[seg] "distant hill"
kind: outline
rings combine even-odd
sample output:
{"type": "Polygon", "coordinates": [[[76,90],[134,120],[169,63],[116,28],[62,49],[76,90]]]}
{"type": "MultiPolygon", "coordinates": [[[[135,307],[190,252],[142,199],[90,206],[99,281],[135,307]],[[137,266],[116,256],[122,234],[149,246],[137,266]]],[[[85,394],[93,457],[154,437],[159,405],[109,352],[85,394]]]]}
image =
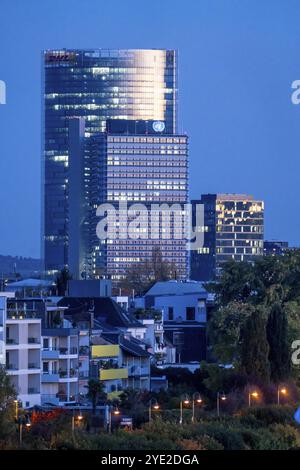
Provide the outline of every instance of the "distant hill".
{"type": "Polygon", "coordinates": [[[26,277],[34,274],[38,275],[41,271],[42,267],[41,259],[30,258],[19,256],[8,256],[0,255],[0,276],[15,276],[15,272],[19,274],[23,277],[26,277]]]}

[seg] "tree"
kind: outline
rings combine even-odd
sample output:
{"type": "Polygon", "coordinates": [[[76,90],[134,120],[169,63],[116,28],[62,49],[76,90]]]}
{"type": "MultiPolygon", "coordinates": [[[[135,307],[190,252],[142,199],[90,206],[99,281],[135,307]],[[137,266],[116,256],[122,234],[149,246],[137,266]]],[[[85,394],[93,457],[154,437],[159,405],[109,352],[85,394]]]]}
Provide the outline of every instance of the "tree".
{"type": "Polygon", "coordinates": [[[248,301],[250,296],[254,294],[254,281],[255,279],[253,266],[249,263],[245,262],[238,262],[231,260],[223,264],[220,282],[214,284],[214,288],[217,298],[217,303],[220,305],[226,305],[230,302],[236,301],[237,302],[244,302],[248,301]]]}
{"type": "Polygon", "coordinates": [[[62,269],[56,278],[56,282],[57,294],[59,296],[65,296],[67,291],[68,283],[68,281],[72,279],[72,277],[67,268],[62,269]]]}
{"type": "Polygon", "coordinates": [[[145,292],[157,281],[166,281],[172,279],[176,279],[178,271],[175,264],[168,261],[163,258],[160,248],[158,247],[153,249],[151,259],[147,259],[138,263],[133,264],[129,269],[128,267],[124,280],[120,283],[120,287],[124,288],[126,291],[131,293],[134,290],[137,295],[141,295],[145,292]]]}
{"type": "Polygon", "coordinates": [[[240,361],[241,347],[241,332],[244,324],[254,311],[256,309],[250,304],[234,301],[223,307],[223,306],[215,310],[209,323],[209,336],[213,346],[213,353],[217,359],[224,363],[232,363],[240,361]]]}
{"type": "Polygon", "coordinates": [[[16,399],[16,393],[14,388],[10,382],[9,376],[7,374],[4,367],[0,364],[0,438],[7,438],[9,434],[13,432],[14,428],[14,399],[16,399]]]}
{"type": "Polygon", "coordinates": [[[101,399],[105,400],[106,398],[106,394],[104,391],[104,384],[98,380],[94,379],[90,379],[87,386],[88,390],[87,396],[92,402],[92,408],[94,416],[96,412],[96,408],[98,400],[101,399]]]}
{"type": "Polygon", "coordinates": [[[268,356],[269,354],[269,347],[266,332],[266,321],[264,311],[260,308],[256,308],[252,314],[243,325],[241,336],[241,354],[240,367],[241,371],[246,373],[250,377],[261,380],[268,383],[270,379],[270,368],[268,356]]]}
{"type": "Polygon", "coordinates": [[[290,373],[290,357],[287,339],[287,320],[286,315],[281,305],[278,302],[273,304],[268,318],[267,327],[267,338],[269,345],[269,355],[271,378],[275,383],[277,383],[288,378],[290,373]]]}

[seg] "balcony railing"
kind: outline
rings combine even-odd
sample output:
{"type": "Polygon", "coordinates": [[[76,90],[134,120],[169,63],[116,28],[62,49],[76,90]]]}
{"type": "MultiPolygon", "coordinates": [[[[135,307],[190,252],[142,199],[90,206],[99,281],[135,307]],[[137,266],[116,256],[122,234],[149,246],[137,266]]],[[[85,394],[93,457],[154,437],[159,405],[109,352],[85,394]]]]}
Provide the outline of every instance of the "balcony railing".
{"type": "Polygon", "coordinates": [[[15,364],[6,364],[6,368],[8,371],[17,370],[18,370],[18,366],[15,364]]]}
{"type": "Polygon", "coordinates": [[[77,370],[75,370],[71,369],[69,372],[66,370],[60,370],[59,373],[60,378],[68,378],[77,377],[78,375],[78,374],[77,370]]]}
{"type": "Polygon", "coordinates": [[[64,348],[59,348],[59,354],[62,355],[76,355],[78,351],[79,350],[75,347],[71,347],[70,349],[63,347],[64,348]]]}
{"type": "Polygon", "coordinates": [[[40,369],[40,365],[37,363],[29,363],[28,365],[28,369],[40,369]]]}
{"type": "Polygon", "coordinates": [[[28,310],[24,311],[16,310],[8,310],[7,313],[7,318],[10,319],[14,320],[33,319],[37,319],[40,317],[39,316],[38,312],[34,311],[30,311],[28,310]]]}
{"type": "Polygon", "coordinates": [[[40,392],[38,388],[34,387],[30,387],[28,388],[28,392],[29,396],[31,394],[39,394],[40,392]]]}
{"type": "Polygon", "coordinates": [[[40,339],[35,337],[28,337],[28,344],[40,344],[40,339]]]}
{"type": "Polygon", "coordinates": [[[99,376],[100,380],[109,380],[120,379],[124,379],[128,378],[128,369],[126,368],[119,368],[117,369],[100,369],[99,372],[99,376]]]}
{"type": "Polygon", "coordinates": [[[67,355],[68,353],[68,348],[59,348],[59,354],[63,355],[67,355]]]}
{"type": "Polygon", "coordinates": [[[6,338],[6,344],[8,345],[12,345],[17,344],[15,345],[19,344],[18,340],[13,338],[6,338]]]}

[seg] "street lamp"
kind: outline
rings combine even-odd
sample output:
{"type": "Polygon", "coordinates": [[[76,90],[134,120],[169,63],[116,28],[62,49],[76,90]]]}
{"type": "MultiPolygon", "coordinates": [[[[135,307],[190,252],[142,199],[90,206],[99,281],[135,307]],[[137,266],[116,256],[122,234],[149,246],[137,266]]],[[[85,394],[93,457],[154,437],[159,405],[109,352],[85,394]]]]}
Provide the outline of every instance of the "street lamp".
{"type": "Polygon", "coordinates": [[[109,407],[109,421],[108,432],[111,433],[112,431],[112,414],[116,415],[114,416],[119,416],[121,412],[120,411],[117,406],[113,412],[112,411],[111,407],[109,407]]]}
{"type": "Polygon", "coordinates": [[[15,419],[17,422],[18,418],[18,407],[19,403],[18,400],[14,400],[15,408],[15,419]]]}
{"type": "Polygon", "coordinates": [[[183,423],[183,405],[189,405],[190,401],[188,396],[186,394],[182,400],[181,398],[180,405],[180,419],[179,424],[182,425],[183,423]]]}
{"type": "Polygon", "coordinates": [[[25,424],[26,429],[29,430],[31,426],[31,423],[28,415],[25,415],[25,417],[22,417],[18,418],[19,434],[19,443],[20,447],[22,445],[23,437],[23,427],[25,424]]]}
{"type": "Polygon", "coordinates": [[[152,408],[154,411],[158,411],[160,409],[160,405],[158,404],[157,400],[152,398],[149,402],[149,422],[151,422],[152,418],[152,408]]]}
{"type": "Polygon", "coordinates": [[[259,393],[256,391],[252,391],[254,392],[249,392],[248,397],[248,404],[250,408],[251,405],[251,399],[252,397],[256,399],[259,397],[259,393]]]}
{"type": "Polygon", "coordinates": [[[217,392],[217,414],[218,418],[220,415],[220,400],[223,401],[225,401],[227,398],[224,392],[220,393],[221,392],[217,392]]]}
{"type": "Polygon", "coordinates": [[[79,411],[79,413],[76,417],[74,411],[74,410],[73,408],[72,421],[72,434],[74,438],[75,426],[75,421],[77,418],[78,422],[80,422],[84,419],[83,418],[81,411],[79,411]]]}
{"type": "Polygon", "coordinates": [[[282,394],[284,396],[288,395],[287,394],[287,389],[284,387],[280,388],[278,385],[277,392],[277,402],[279,406],[280,404],[280,394],[282,394]]]}
{"type": "Polygon", "coordinates": [[[192,423],[194,423],[195,419],[195,403],[199,405],[201,405],[201,404],[203,401],[198,391],[193,394],[192,401],[192,423]]]}

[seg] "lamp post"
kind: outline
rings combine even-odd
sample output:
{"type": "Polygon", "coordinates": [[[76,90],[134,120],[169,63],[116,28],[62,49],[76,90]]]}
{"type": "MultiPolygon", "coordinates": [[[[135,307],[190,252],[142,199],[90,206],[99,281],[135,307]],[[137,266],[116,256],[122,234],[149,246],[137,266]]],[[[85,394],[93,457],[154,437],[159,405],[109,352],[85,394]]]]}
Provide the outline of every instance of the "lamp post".
{"type": "Polygon", "coordinates": [[[248,397],[248,403],[249,407],[251,407],[251,403],[252,403],[251,399],[252,397],[256,399],[260,396],[259,395],[257,391],[252,391],[254,392],[249,392],[248,397]]]}
{"type": "Polygon", "coordinates": [[[114,414],[116,416],[120,415],[120,411],[117,406],[113,412],[112,411],[111,407],[109,407],[109,415],[108,432],[111,433],[112,431],[112,414],[114,414]]]}
{"type": "Polygon", "coordinates": [[[183,423],[183,405],[189,405],[190,401],[188,396],[186,394],[185,396],[182,400],[181,398],[180,405],[180,419],[179,424],[182,425],[183,423]]]}
{"type": "Polygon", "coordinates": [[[18,400],[14,400],[15,408],[15,419],[17,422],[18,418],[18,400]]]}
{"type": "Polygon", "coordinates": [[[83,417],[81,412],[80,410],[78,416],[75,416],[75,413],[73,408],[72,421],[72,435],[74,438],[75,428],[75,420],[77,419],[79,422],[83,420],[83,417]]]}
{"type": "Polygon", "coordinates": [[[193,394],[192,401],[192,423],[194,423],[195,419],[195,403],[199,405],[201,404],[203,400],[202,399],[198,391],[193,394]]]}
{"type": "Polygon", "coordinates": [[[225,401],[227,398],[224,392],[220,393],[221,392],[217,392],[217,415],[219,418],[220,414],[220,400],[225,401]]]}
{"type": "Polygon", "coordinates": [[[31,423],[28,415],[25,415],[25,417],[22,417],[18,418],[19,434],[19,446],[21,446],[23,441],[23,427],[25,424],[25,427],[29,430],[31,426],[31,423]]]}
{"type": "Polygon", "coordinates": [[[148,409],[149,417],[149,422],[151,422],[152,418],[152,408],[154,411],[158,411],[160,409],[160,405],[158,404],[157,400],[152,398],[149,402],[149,411],[148,409]]]}
{"type": "Polygon", "coordinates": [[[287,393],[287,389],[284,387],[280,388],[278,385],[277,392],[277,404],[280,405],[280,395],[282,394],[284,397],[287,393]]]}

